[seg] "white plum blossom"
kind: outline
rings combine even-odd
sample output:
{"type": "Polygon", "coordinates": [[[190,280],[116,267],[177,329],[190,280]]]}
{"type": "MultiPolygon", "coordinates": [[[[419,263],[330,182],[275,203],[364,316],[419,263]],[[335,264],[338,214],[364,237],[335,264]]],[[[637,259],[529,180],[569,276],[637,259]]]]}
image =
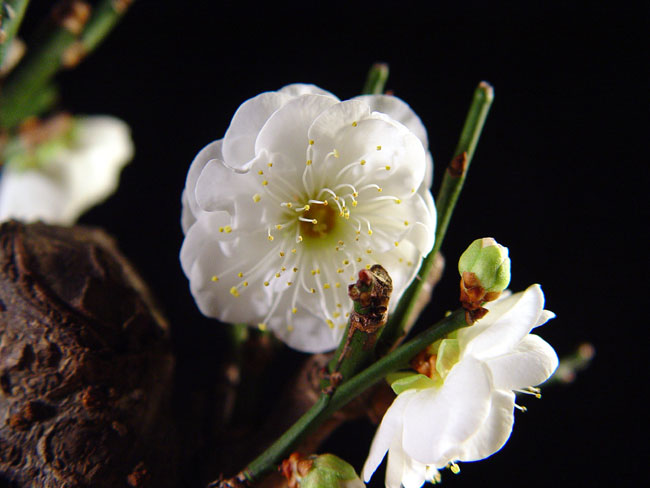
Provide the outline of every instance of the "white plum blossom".
{"type": "Polygon", "coordinates": [[[368,482],[388,450],[386,481],[387,488],[419,488],[426,481],[439,481],[438,470],[459,461],[475,461],[488,457],[500,449],[510,436],[514,420],[515,392],[538,394],[538,389],[532,387],[547,380],[558,366],[558,359],[552,347],[537,335],[530,334],[531,330],[554,317],[553,313],[544,309],[544,296],[539,285],[532,285],[527,290],[485,305],[489,313],[473,325],[459,330],[456,335],[436,343],[435,373],[430,377],[410,378],[412,386],[399,393],[385,415],[372,443],[363,471],[364,479],[368,482]]]}
{"type": "Polygon", "coordinates": [[[416,114],[400,99],[390,96],[363,96],[343,102],[330,93],[311,85],[298,84],[258,95],[239,106],[223,139],[211,143],[198,153],[190,167],[183,195],[182,225],[185,235],[180,258],[194,298],[203,314],[231,323],[245,323],[271,330],[291,347],[304,351],[319,352],[334,349],[341,337],[349,315],[348,284],[356,280],[358,270],[378,263],[385,267],[393,279],[393,305],[414,277],[423,256],[432,249],[435,229],[435,209],[429,189],[431,181],[431,158],[428,152],[426,131],[416,114]]]}
{"type": "Polygon", "coordinates": [[[50,224],[73,225],[80,215],[109,196],[117,189],[120,171],[133,156],[134,149],[128,125],[116,118],[107,116],[88,116],[75,119],[72,137],[33,167],[22,167],[9,161],[4,165],[0,179],[0,222],[12,218],[28,222],[40,220],[50,224]]]}

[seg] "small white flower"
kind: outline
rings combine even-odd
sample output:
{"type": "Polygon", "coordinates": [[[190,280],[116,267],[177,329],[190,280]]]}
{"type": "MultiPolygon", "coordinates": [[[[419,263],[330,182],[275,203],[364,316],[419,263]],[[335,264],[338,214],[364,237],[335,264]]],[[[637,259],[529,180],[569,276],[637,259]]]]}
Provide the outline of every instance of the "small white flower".
{"type": "Polygon", "coordinates": [[[542,325],[555,315],[544,309],[544,296],[539,285],[533,285],[525,291],[488,304],[489,313],[470,327],[460,329],[455,339],[444,339],[437,350],[436,371],[432,379],[423,376],[417,385],[400,393],[386,413],[373,441],[363,472],[364,478],[368,481],[388,450],[386,481],[387,488],[419,488],[425,482],[439,479],[437,470],[457,461],[476,461],[487,457],[499,450],[509,438],[514,421],[515,391],[536,394],[537,390],[530,386],[539,384],[549,378],[558,365],[558,359],[552,347],[538,336],[530,333],[532,328],[542,325]]]}
{"type": "Polygon", "coordinates": [[[72,225],[82,213],[105,199],[117,189],[120,170],[132,158],[134,149],[128,126],[120,120],[110,116],[89,116],[75,119],[73,138],[69,145],[59,147],[53,154],[33,168],[14,167],[10,162],[3,167],[0,179],[0,222],[12,218],[28,222],[39,220],[52,224],[72,225]]]}
{"type": "Polygon", "coordinates": [[[343,102],[313,85],[290,85],[276,92],[263,93],[243,104],[237,111],[224,138],[208,145],[196,156],[190,168],[183,196],[182,226],[186,236],[181,251],[181,263],[198,306],[204,314],[231,323],[246,323],[268,328],[289,345],[302,351],[319,352],[335,348],[347,322],[349,306],[347,287],[360,269],[378,263],[385,267],[393,279],[393,305],[416,274],[422,257],[432,249],[435,227],[435,212],[430,191],[431,160],[428,154],[426,132],[417,115],[402,101],[392,96],[365,96],[343,102]]]}

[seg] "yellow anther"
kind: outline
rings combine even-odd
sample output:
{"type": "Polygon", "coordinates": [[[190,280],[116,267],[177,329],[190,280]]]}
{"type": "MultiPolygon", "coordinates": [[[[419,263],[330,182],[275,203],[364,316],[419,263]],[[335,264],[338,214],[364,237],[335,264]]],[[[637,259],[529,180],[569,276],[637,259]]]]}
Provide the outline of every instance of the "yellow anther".
{"type": "Polygon", "coordinates": [[[449,467],[453,474],[457,474],[460,473],[460,467],[456,464],[452,462],[449,467]]]}
{"type": "Polygon", "coordinates": [[[293,272],[297,272],[298,270],[298,268],[297,267],[293,267],[292,270],[293,272]]]}
{"type": "Polygon", "coordinates": [[[258,173],[259,175],[263,175],[263,171],[261,170],[259,170],[258,173]]]}
{"type": "Polygon", "coordinates": [[[219,232],[224,232],[224,227],[219,227],[219,232]]]}
{"type": "Polygon", "coordinates": [[[281,275],[278,271],[275,275],[276,278],[279,278],[281,275]]]}
{"type": "MultiPolygon", "coordinates": [[[[298,243],[299,242],[302,242],[303,240],[303,238],[300,234],[297,238],[298,243]]],[[[293,250],[291,251],[295,253],[295,250],[293,250]]]]}
{"type": "Polygon", "coordinates": [[[273,236],[269,234],[267,238],[268,238],[269,241],[273,241],[274,239],[274,237],[273,236]]]}
{"type": "Polygon", "coordinates": [[[328,206],[328,201],[326,200],[323,201],[323,206],[328,206]]]}
{"type": "Polygon", "coordinates": [[[367,249],[366,252],[368,254],[372,254],[372,250],[371,249],[367,249]]]}
{"type": "Polygon", "coordinates": [[[312,145],[316,142],[312,139],[309,140],[309,145],[312,145]]]}
{"type": "Polygon", "coordinates": [[[352,202],[352,206],[355,207],[356,207],[358,203],[357,200],[353,200],[352,202]]]}
{"type": "Polygon", "coordinates": [[[267,164],[267,165],[269,168],[273,166],[273,164],[274,163],[270,162],[268,163],[267,164]]]}
{"type": "Polygon", "coordinates": [[[267,180],[263,180],[262,183],[263,186],[267,186],[268,185],[268,181],[267,180]]]}
{"type": "Polygon", "coordinates": [[[294,330],[294,326],[292,325],[287,325],[287,330],[288,332],[292,332],[294,330]]]}
{"type": "Polygon", "coordinates": [[[327,325],[331,328],[334,328],[334,323],[329,319],[326,320],[327,325]]]}
{"type": "Polygon", "coordinates": [[[347,265],[351,264],[348,262],[350,261],[346,259],[346,260],[343,261],[343,264],[347,266],[347,265]]]}
{"type": "Polygon", "coordinates": [[[353,121],[352,124],[353,127],[357,127],[358,123],[355,121],[353,121]]]}
{"type": "Polygon", "coordinates": [[[333,154],[335,158],[339,158],[339,153],[337,149],[333,149],[333,154]]]}
{"type": "Polygon", "coordinates": [[[304,207],[304,211],[308,211],[310,210],[310,206],[311,205],[307,204],[304,207]]]}
{"type": "Polygon", "coordinates": [[[280,251],[279,255],[281,256],[279,257],[284,257],[285,255],[286,254],[282,251],[280,251]]]}
{"type": "Polygon", "coordinates": [[[258,327],[260,331],[265,331],[267,329],[267,325],[264,323],[260,323],[259,322],[258,327]]]}
{"type": "Polygon", "coordinates": [[[239,278],[242,278],[243,277],[243,273],[241,272],[239,272],[238,275],[239,278]]]}
{"type": "Polygon", "coordinates": [[[293,248],[292,250],[291,248],[291,253],[293,254],[297,254],[295,253],[297,252],[295,248],[293,248]]]}
{"type": "Polygon", "coordinates": [[[397,241],[395,241],[394,244],[397,248],[399,246],[399,242],[397,241]]]}
{"type": "Polygon", "coordinates": [[[381,187],[378,187],[377,190],[378,192],[382,192],[383,191],[381,187]]]}
{"type": "Polygon", "coordinates": [[[220,281],[219,280],[219,279],[216,275],[211,277],[211,281],[216,282],[220,281]]]}
{"type": "Polygon", "coordinates": [[[366,164],[366,160],[361,160],[360,162],[360,166],[361,164],[362,166],[366,164]]]}
{"type": "Polygon", "coordinates": [[[336,306],[338,308],[342,308],[342,305],[339,303],[337,303],[336,306]]]}
{"type": "Polygon", "coordinates": [[[409,225],[409,222],[408,221],[404,221],[404,225],[407,226],[409,225]]]}
{"type": "Polygon", "coordinates": [[[292,311],[293,314],[296,314],[297,312],[297,308],[295,307],[293,307],[291,311],[292,311]]]}
{"type": "Polygon", "coordinates": [[[330,287],[329,283],[325,283],[323,286],[324,289],[330,289],[330,287]]]}
{"type": "Polygon", "coordinates": [[[341,316],[341,313],[340,312],[336,312],[333,314],[333,318],[337,318],[341,316]]]}
{"type": "Polygon", "coordinates": [[[412,266],[413,264],[413,262],[409,260],[408,262],[407,260],[407,266],[412,266]]]}
{"type": "Polygon", "coordinates": [[[341,268],[338,268],[337,271],[337,273],[341,274],[342,273],[345,271],[341,268]]]}
{"type": "Polygon", "coordinates": [[[287,208],[292,208],[293,206],[294,205],[290,202],[287,202],[286,204],[287,208]]]}
{"type": "Polygon", "coordinates": [[[230,294],[234,296],[235,297],[239,297],[239,293],[236,287],[233,286],[230,290],[230,294]]]}
{"type": "Polygon", "coordinates": [[[312,160],[311,159],[306,161],[306,165],[309,166],[312,164],[312,160]]]}
{"type": "Polygon", "coordinates": [[[377,146],[376,147],[376,148],[378,151],[382,149],[382,147],[383,146],[379,145],[377,146]]]}
{"type": "Polygon", "coordinates": [[[258,194],[254,194],[252,198],[255,203],[259,202],[261,200],[261,196],[258,194]]]}
{"type": "Polygon", "coordinates": [[[286,271],[286,267],[284,266],[282,266],[281,269],[282,272],[286,271]]]}
{"type": "Polygon", "coordinates": [[[248,281],[244,281],[243,284],[244,287],[247,287],[249,285],[248,281]]]}
{"type": "Polygon", "coordinates": [[[316,225],[318,223],[317,219],[312,219],[312,224],[316,225]]]}
{"type": "Polygon", "coordinates": [[[269,286],[270,282],[269,284],[269,281],[265,281],[264,284],[264,286],[269,286]]]}
{"type": "Polygon", "coordinates": [[[232,231],[232,227],[229,225],[228,225],[224,227],[225,232],[227,233],[231,233],[232,231]]]}
{"type": "Polygon", "coordinates": [[[344,245],[344,241],[340,240],[336,243],[341,246],[344,245]]]}
{"type": "Polygon", "coordinates": [[[372,230],[368,229],[370,230],[367,231],[368,235],[372,235],[373,234],[372,230]]]}
{"type": "Polygon", "coordinates": [[[395,199],[395,203],[397,204],[401,204],[402,203],[401,199],[395,199]]]}
{"type": "Polygon", "coordinates": [[[282,224],[278,224],[275,226],[277,230],[281,230],[283,228],[282,224]]]}
{"type": "Polygon", "coordinates": [[[341,284],[342,283],[339,282],[335,283],[335,287],[338,288],[342,287],[341,286],[341,284]]]}
{"type": "Polygon", "coordinates": [[[367,264],[366,267],[367,270],[370,270],[371,269],[371,265],[369,264],[367,264]]]}
{"type": "Polygon", "coordinates": [[[311,288],[310,291],[313,295],[314,294],[316,293],[316,290],[313,288],[311,288]]]}
{"type": "Polygon", "coordinates": [[[316,270],[314,269],[312,269],[311,272],[312,275],[316,275],[316,270]]]}
{"type": "Polygon", "coordinates": [[[391,166],[390,165],[386,165],[385,168],[387,171],[391,169],[391,166]]]}
{"type": "Polygon", "coordinates": [[[357,262],[361,262],[362,260],[361,256],[360,258],[359,256],[356,260],[357,262]]]}
{"type": "Polygon", "coordinates": [[[291,286],[293,283],[294,282],[288,281],[287,284],[287,286],[291,286]]]}

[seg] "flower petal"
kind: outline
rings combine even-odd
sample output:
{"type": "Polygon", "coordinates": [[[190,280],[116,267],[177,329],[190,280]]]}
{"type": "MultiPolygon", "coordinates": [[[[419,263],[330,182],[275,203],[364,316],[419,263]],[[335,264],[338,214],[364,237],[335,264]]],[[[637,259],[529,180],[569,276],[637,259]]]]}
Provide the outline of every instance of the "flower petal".
{"type": "Polygon", "coordinates": [[[291,100],[274,112],[260,131],[255,144],[256,153],[266,149],[270,154],[277,153],[282,154],[287,162],[298,169],[303,170],[307,157],[306,153],[308,145],[308,130],[314,120],[329,107],[337,103],[336,99],[328,96],[318,95],[303,95],[291,100]]]}
{"type": "Polygon", "coordinates": [[[408,404],[404,412],[403,446],[406,453],[419,462],[441,468],[454,459],[452,456],[459,446],[476,433],[482,425],[489,412],[491,391],[489,372],[483,364],[469,357],[459,362],[451,371],[439,391],[434,389],[420,390],[408,404]]]}
{"type": "Polygon", "coordinates": [[[428,148],[428,141],[427,132],[421,120],[408,104],[398,97],[380,94],[381,95],[364,95],[353,98],[352,100],[358,100],[362,101],[368,105],[370,110],[380,112],[388,115],[405,126],[419,138],[424,148],[428,148]]]}
{"type": "Polygon", "coordinates": [[[520,343],[516,345],[510,353],[487,360],[486,363],[491,371],[495,388],[510,390],[519,389],[540,384],[547,380],[553,373],[558,365],[558,358],[553,348],[539,336],[530,333],[522,339],[520,343]]]}
{"type": "Polygon", "coordinates": [[[213,159],[220,159],[223,157],[221,152],[222,144],[222,139],[211,143],[204,147],[196,156],[192,162],[189,169],[182,197],[183,205],[182,227],[185,234],[189,228],[194,222],[198,213],[203,211],[199,206],[196,200],[195,191],[197,181],[201,173],[208,162],[213,159]]]}
{"type": "Polygon", "coordinates": [[[255,157],[255,142],[261,129],[273,113],[294,97],[290,93],[272,92],[265,92],[245,102],[238,108],[224,137],[223,156],[229,167],[241,170],[247,169],[247,163],[255,157]]]}
{"type": "Polygon", "coordinates": [[[283,94],[287,94],[292,96],[309,95],[322,95],[331,97],[338,101],[338,98],[330,92],[319,87],[315,85],[311,84],[294,83],[286,86],[278,91],[283,94]]]}
{"type": "Polygon", "coordinates": [[[479,430],[469,439],[463,444],[461,449],[453,458],[465,462],[481,460],[497,452],[507,441],[511,433],[514,422],[514,410],[515,396],[513,392],[509,391],[493,390],[491,396],[490,410],[488,416],[479,430]]]}
{"type": "Polygon", "coordinates": [[[381,463],[386,453],[396,439],[401,439],[401,435],[403,427],[404,414],[408,403],[416,396],[417,390],[409,390],[397,396],[385,414],[373,439],[368,456],[362,471],[364,481],[368,482],[377,468],[381,463]]]}
{"type": "Polygon", "coordinates": [[[480,359],[495,357],[509,352],[526,336],[537,323],[542,314],[544,303],[544,295],[539,285],[532,285],[523,292],[517,293],[486,306],[490,310],[488,314],[471,327],[460,330],[458,336],[464,355],[471,355],[480,359]]]}
{"type": "Polygon", "coordinates": [[[6,167],[3,171],[0,181],[0,222],[13,218],[26,222],[33,222],[39,220],[49,223],[61,223],[69,226],[74,223],[74,219],[62,218],[65,205],[66,195],[64,188],[51,178],[38,171],[19,171],[6,167]]]}

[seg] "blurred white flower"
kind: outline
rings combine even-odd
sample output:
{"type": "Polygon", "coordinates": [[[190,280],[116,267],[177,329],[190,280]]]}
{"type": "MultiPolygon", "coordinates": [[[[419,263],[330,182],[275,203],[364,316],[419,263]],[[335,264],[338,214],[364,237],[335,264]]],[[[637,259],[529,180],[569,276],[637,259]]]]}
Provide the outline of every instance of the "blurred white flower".
{"type": "Polygon", "coordinates": [[[412,385],[399,394],[385,415],[376,434],[363,470],[364,479],[368,481],[388,450],[386,481],[387,488],[419,488],[426,481],[440,480],[437,470],[460,461],[476,461],[487,457],[499,450],[509,438],[514,420],[515,392],[538,394],[538,390],[531,387],[547,380],[558,366],[558,359],[552,347],[538,336],[530,333],[533,328],[542,325],[555,315],[544,309],[544,296],[539,285],[532,285],[527,290],[485,305],[490,312],[472,326],[458,330],[456,338],[442,339],[435,354],[435,370],[431,377],[407,378],[412,385]]]}
{"type": "Polygon", "coordinates": [[[365,96],[341,102],[335,96],[312,85],[290,85],[276,92],[263,93],[240,105],[223,139],[213,142],[198,153],[190,168],[183,196],[182,226],[186,235],[180,258],[194,297],[203,314],[231,323],[246,323],[269,329],[293,348],[314,353],[335,348],[346,324],[350,305],[346,284],[355,281],[358,270],[379,262],[392,276],[394,289],[391,303],[395,304],[416,273],[422,257],[432,249],[435,229],[435,212],[430,190],[431,160],[427,150],[426,131],[416,114],[403,101],[391,96],[365,96]]]}
{"type": "Polygon", "coordinates": [[[0,181],[0,222],[12,218],[28,222],[39,220],[52,224],[72,225],[82,213],[104,200],[117,189],[120,171],[132,157],[134,150],[129,128],[122,120],[107,116],[89,116],[75,119],[71,137],[64,143],[51,144],[45,157],[39,157],[35,165],[15,164],[10,160],[3,166],[0,181]]]}

